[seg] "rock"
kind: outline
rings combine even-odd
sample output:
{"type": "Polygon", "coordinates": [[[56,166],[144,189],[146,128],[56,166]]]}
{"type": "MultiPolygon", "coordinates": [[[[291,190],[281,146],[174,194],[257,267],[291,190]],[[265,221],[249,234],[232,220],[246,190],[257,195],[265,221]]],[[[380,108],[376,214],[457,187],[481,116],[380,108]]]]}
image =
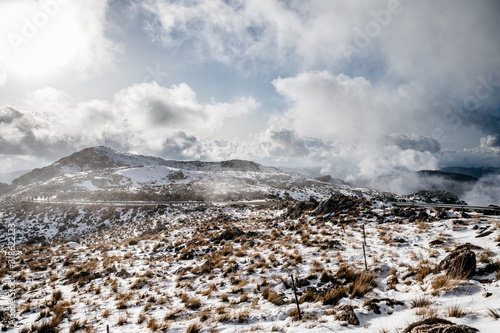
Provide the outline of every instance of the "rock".
{"type": "Polygon", "coordinates": [[[207,261],[204,262],[203,265],[197,267],[192,270],[193,273],[198,274],[203,274],[211,272],[215,266],[215,264],[207,260],[207,261]]]}
{"type": "Polygon", "coordinates": [[[429,318],[424,320],[414,323],[407,327],[403,333],[471,333],[480,332],[475,328],[464,325],[457,325],[447,320],[436,318],[429,318]]]}
{"type": "Polygon", "coordinates": [[[242,230],[236,227],[232,227],[228,229],[227,229],[223,232],[217,237],[212,241],[216,242],[220,242],[222,240],[232,240],[241,236],[243,236],[246,234],[242,230]]]}
{"type": "Polygon", "coordinates": [[[490,230],[488,231],[486,231],[475,236],[475,238],[480,238],[485,237],[493,233],[495,231],[490,230]]]}
{"type": "Polygon", "coordinates": [[[337,308],[336,311],[335,315],[335,319],[340,321],[344,321],[351,325],[360,325],[359,320],[355,314],[352,306],[350,305],[344,305],[337,308]]]}
{"type": "Polygon", "coordinates": [[[191,272],[192,268],[190,267],[181,267],[175,271],[174,274],[180,275],[178,274],[185,274],[191,272]]]}
{"type": "Polygon", "coordinates": [[[393,243],[398,243],[402,244],[403,243],[407,243],[406,239],[402,238],[404,237],[397,236],[393,238],[389,241],[393,243]]]}
{"type": "Polygon", "coordinates": [[[416,200],[421,200],[428,203],[436,203],[453,204],[466,205],[466,202],[461,200],[454,194],[446,191],[434,190],[423,190],[416,193],[410,195],[416,200]]]}
{"type": "Polygon", "coordinates": [[[121,271],[120,271],[115,275],[116,277],[127,278],[133,275],[129,273],[124,269],[122,267],[121,271]]]}
{"type": "Polygon", "coordinates": [[[474,273],[476,269],[476,258],[475,253],[470,250],[466,248],[455,250],[446,257],[439,263],[438,268],[440,270],[446,270],[446,274],[452,278],[461,279],[467,279],[471,277],[474,273]]]}
{"type": "Polygon", "coordinates": [[[303,215],[305,213],[303,212],[314,210],[318,205],[319,204],[317,200],[312,197],[311,196],[308,202],[304,201],[301,201],[297,203],[292,206],[288,207],[286,215],[292,219],[296,219],[303,215]]]}
{"type": "Polygon", "coordinates": [[[491,294],[493,293],[487,292],[486,292],[482,294],[483,296],[483,297],[487,298],[493,295],[491,294]]]}
{"type": "Polygon", "coordinates": [[[81,245],[75,242],[69,242],[65,244],[65,246],[70,248],[79,249],[81,248],[81,245]]]}
{"type": "Polygon", "coordinates": [[[427,212],[423,210],[419,212],[418,217],[417,215],[418,220],[423,221],[424,221],[428,220],[429,216],[427,212]]]}
{"type": "Polygon", "coordinates": [[[438,218],[441,219],[447,219],[448,217],[448,216],[447,212],[443,210],[444,211],[440,211],[437,215],[438,218]]]}
{"type": "Polygon", "coordinates": [[[116,272],[116,268],[113,266],[111,267],[107,267],[104,272],[109,275],[110,274],[116,272]]]}
{"type": "Polygon", "coordinates": [[[479,246],[471,244],[472,243],[466,243],[461,245],[460,245],[456,247],[456,250],[464,249],[475,250],[482,250],[483,248],[479,246]]]}
{"type": "Polygon", "coordinates": [[[192,260],[194,258],[194,254],[191,252],[187,251],[187,252],[181,254],[179,258],[181,259],[179,260],[192,260]]]}
{"type": "Polygon", "coordinates": [[[443,240],[437,239],[435,240],[434,240],[430,242],[429,241],[429,246],[436,246],[441,245],[445,243],[443,240]]]}
{"type": "Polygon", "coordinates": [[[335,214],[342,213],[355,213],[356,209],[362,207],[369,202],[365,199],[361,199],[344,195],[340,193],[334,193],[328,200],[320,202],[318,206],[311,212],[311,215],[319,216],[320,215],[325,215],[335,213],[335,214]]]}
{"type": "Polygon", "coordinates": [[[300,288],[305,286],[309,286],[310,284],[310,282],[306,279],[297,279],[295,282],[297,288],[300,288]]]}

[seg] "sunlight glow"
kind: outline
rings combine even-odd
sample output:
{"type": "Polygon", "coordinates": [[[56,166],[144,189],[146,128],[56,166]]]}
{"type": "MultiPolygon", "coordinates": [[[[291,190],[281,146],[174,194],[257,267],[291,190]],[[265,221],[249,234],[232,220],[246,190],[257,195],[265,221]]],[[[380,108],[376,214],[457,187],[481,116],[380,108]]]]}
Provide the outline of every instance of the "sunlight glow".
{"type": "Polygon", "coordinates": [[[23,80],[35,80],[60,73],[64,69],[71,65],[72,60],[80,53],[80,39],[83,34],[83,27],[74,19],[75,11],[66,1],[52,0],[48,1],[32,2],[27,1],[17,2],[10,2],[0,5],[0,28],[4,33],[0,41],[2,52],[1,58],[2,64],[9,73],[23,80]]]}

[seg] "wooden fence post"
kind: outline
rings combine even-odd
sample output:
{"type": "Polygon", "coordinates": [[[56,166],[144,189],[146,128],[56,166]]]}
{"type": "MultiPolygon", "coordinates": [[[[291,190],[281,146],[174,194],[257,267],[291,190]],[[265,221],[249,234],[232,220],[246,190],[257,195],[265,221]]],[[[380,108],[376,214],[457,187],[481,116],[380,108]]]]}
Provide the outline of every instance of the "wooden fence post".
{"type": "Polygon", "coordinates": [[[302,318],[300,310],[299,303],[297,295],[297,292],[293,276],[294,275],[290,274],[291,275],[292,285],[295,297],[296,303],[297,306],[299,319],[302,320],[302,318]]]}

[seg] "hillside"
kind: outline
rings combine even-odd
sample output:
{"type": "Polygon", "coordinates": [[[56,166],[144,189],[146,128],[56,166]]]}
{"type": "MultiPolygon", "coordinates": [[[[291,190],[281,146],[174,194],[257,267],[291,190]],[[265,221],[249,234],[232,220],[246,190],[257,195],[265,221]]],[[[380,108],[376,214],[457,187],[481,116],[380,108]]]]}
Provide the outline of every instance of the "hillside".
{"type": "Polygon", "coordinates": [[[393,202],[464,203],[451,193],[433,190],[404,195],[352,187],[330,177],[315,179],[246,161],[202,162],[167,161],[159,158],[120,153],[105,147],[97,147],[84,150],[22,176],[9,188],[0,207],[0,244],[5,255],[0,258],[0,314],[3,331],[36,332],[106,332],[108,326],[111,332],[412,332],[414,326],[459,332],[493,331],[500,316],[500,288],[498,284],[500,269],[500,218],[469,210],[444,208],[398,207],[393,202]],[[296,299],[302,311],[299,318],[296,299]]]}
{"type": "MultiPolygon", "coordinates": [[[[157,206],[153,208],[64,206],[47,203],[25,203],[1,214],[4,223],[30,226],[32,235],[52,232],[52,239],[40,238],[17,246],[16,264],[10,267],[5,256],[0,259],[0,278],[3,285],[0,304],[6,309],[11,295],[16,295],[17,316],[14,324],[24,332],[56,331],[69,332],[105,332],[108,325],[111,332],[360,332],[402,332],[411,325],[437,323],[452,332],[493,332],[500,317],[499,256],[499,218],[476,213],[439,209],[398,208],[378,200],[337,193],[324,200],[291,201],[284,205],[272,207],[212,205],[206,204],[157,206]],[[90,231],[93,220],[101,220],[99,228],[64,241],[60,238],[67,230],[90,231]],[[291,276],[296,284],[302,319],[298,316],[291,276]],[[466,264],[452,263],[455,257],[468,258],[466,264]],[[28,218],[15,221],[28,210],[34,213],[28,218]],[[467,268],[454,274],[456,267],[467,268]]],[[[11,326],[4,323],[12,317],[4,310],[0,310],[6,330],[11,326]]]]}
{"type": "Polygon", "coordinates": [[[323,183],[298,174],[285,173],[276,168],[263,166],[250,161],[236,160],[217,162],[185,161],[174,161],[153,157],[121,153],[106,147],[94,147],[85,149],[57,161],[49,166],[31,171],[14,180],[9,187],[3,186],[4,195],[0,199],[4,201],[13,202],[25,201],[45,196],[61,200],[151,200],[155,201],[184,200],[234,200],[256,198],[262,199],[285,195],[285,190],[306,185],[324,187],[323,183]]]}

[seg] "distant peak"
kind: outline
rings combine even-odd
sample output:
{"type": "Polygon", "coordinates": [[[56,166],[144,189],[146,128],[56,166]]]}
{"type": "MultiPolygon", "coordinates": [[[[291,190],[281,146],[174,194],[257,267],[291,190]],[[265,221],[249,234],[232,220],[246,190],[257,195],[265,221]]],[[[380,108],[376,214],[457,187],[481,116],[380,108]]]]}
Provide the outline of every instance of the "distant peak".
{"type": "Polygon", "coordinates": [[[86,149],[95,151],[96,152],[112,153],[117,154],[121,154],[121,153],[117,151],[112,148],[105,146],[93,146],[95,147],[90,147],[82,150],[82,151],[86,150],[86,149]]]}

